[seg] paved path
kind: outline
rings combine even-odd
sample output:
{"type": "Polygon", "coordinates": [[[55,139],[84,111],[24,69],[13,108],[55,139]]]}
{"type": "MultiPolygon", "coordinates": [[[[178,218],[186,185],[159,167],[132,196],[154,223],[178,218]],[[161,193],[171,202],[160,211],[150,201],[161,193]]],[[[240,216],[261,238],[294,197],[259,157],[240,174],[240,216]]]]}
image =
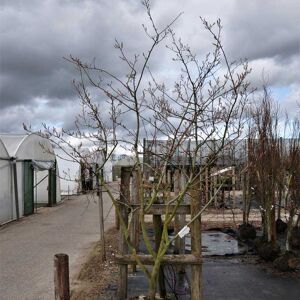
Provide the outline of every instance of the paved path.
{"type": "MultiPolygon", "coordinates": [[[[37,214],[22,219],[21,221],[12,223],[4,227],[0,228],[0,300],[29,300],[44,299],[42,300],[54,299],[53,276],[53,256],[57,253],[67,253],[70,258],[70,275],[72,280],[77,273],[94,243],[99,239],[99,214],[97,198],[82,196],[68,198],[63,204],[53,208],[43,208],[39,209],[37,214]]],[[[106,221],[106,229],[114,225],[114,210],[112,209],[106,221]]],[[[104,194],[104,208],[105,216],[109,211],[112,205],[106,194],[104,194]]]]}
{"type": "MultiPolygon", "coordinates": [[[[203,299],[208,300],[300,300],[300,279],[288,273],[284,274],[279,274],[275,272],[270,268],[264,268],[263,265],[248,263],[241,257],[228,259],[223,257],[221,258],[204,258],[203,271],[203,299]]],[[[166,285],[169,290],[169,285],[178,292],[178,300],[189,300],[190,298],[187,287],[189,286],[191,275],[189,269],[182,279],[174,280],[174,269],[165,267],[165,275],[169,278],[166,285]]],[[[128,289],[129,297],[138,295],[147,293],[147,280],[140,270],[135,274],[129,274],[128,289]]],[[[99,299],[105,300],[103,297],[99,299]]]]}

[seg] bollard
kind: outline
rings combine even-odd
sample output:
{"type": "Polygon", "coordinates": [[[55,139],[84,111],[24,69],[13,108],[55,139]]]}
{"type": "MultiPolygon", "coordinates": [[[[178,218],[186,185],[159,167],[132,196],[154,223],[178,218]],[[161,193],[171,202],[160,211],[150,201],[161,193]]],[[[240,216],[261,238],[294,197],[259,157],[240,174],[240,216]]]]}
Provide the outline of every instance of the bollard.
{"type": "Polygon", "coordinates": [[[55,296],[55,300],[70,300],[69,276],[69,259],[68,255],[64,254],[56,254],[54,257],[54,280],[55,296]]]}

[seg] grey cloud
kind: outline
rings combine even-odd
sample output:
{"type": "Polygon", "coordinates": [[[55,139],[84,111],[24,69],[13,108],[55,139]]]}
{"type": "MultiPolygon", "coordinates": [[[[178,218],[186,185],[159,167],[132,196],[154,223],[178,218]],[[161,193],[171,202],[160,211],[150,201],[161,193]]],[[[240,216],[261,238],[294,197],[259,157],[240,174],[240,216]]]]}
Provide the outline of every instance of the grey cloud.
{"type": "MultiPolygon", "coordinates": [[[[112,50],[115,36],[123,37],[128,35],[127,30],[134,28],[134,22],[129,20],[129,12],[124,11],[126,7],[123,2],[119,10],[113,10],[111,2],[86,1],[75,3],[71,1],[38,1],[33,9],[24,2],[19,1],[14,4],[5,2],[1,14],[1,22],[6,28],[1,37],[1,108],[21,103],[31,103],[33,98],[40,97],[57,98],[62,99],[76,96],[74,90],[70,83],[77,74],[70,63],[62,59],[70,54],[89,62],[96,56],[97,63],[105,67],[111,67],[112,71],[120,75],[122,71],[112,58],[112,50]],[[128,23],[128,29],[121,23],[122,21],[128,23]],[[16,22],[10,19],[17,16],[16,22]]],[[[135,37],[126,38],[130,50],[135,43],[135,37]]]]}
{"type": "MultiPolygon", "coordinates": [[[[22,118],[37,123],[41,120],[37,115],[49,110],[54,115],[46,118],[51,123],[56,124],[59,116],[66,127],[73,128],[69,116],[76,111],[70,109],[70,100],[75,101],[77,95],[71,83],[72,79],[78,76],[72,65],[62,58],[71,54],[88,62],[95,58],[98,65],[108,69],[118,76],[124,76],[127,67],[118,60],[118,52],[113,47],[115,38],[124,42],[125,50],[129,55],[145,52],[150,43],[145,37],[141,24],[149,25],[144,11],[139,1],[131,0],[103,1],[89,0],[47,0],[43,1],[33,0],[16,0],[12,1],[2,0],[0,4],[0,24],[1,28],[0,61],[0,106],[1,112],[0,131],[14,131],[22,118]],[[39,98],[47,99],[47,104],[38,110],[35,109],[39,98]],[[69,110],[69,114],[61,114],[58,109],[69,110]]],[[[183,5],[181,0],[165,1],[155,0],[153,4],[153,16],[159,25],[166,24],[182,10],[184,14],[174,25],[176,31],[183,41],[189,43],[199,56],[210,50],[212,38],[204,31],[198,16],[202,16],[211,21],[221,18],[224,26],[223,33],[224,45],[231,59],[248,58],[253,69],[252,82],[260,82],[262,69],[269,74],[271,85],[300,85],[299,70],[300,65],[299,42],[300,30],[298,16],[300,9],[300,2],[296,0],[236,1],[217,0],[208,2],[203,0],[190,0],[183,5]]],[[[161,78],[169,78],[178,69],[170,63],[169,53],[164,49],[160,53],[156,52],[151,65],[153,72],[161,78]]],[[[100,95],[99,101],[103,101],[100,95]]]]}
{"type": "Polygon", "coordinates": [[[247,57],[249,60],[261,58],[276,57],[284,57],[299,53],[299,47],[300,37],[299,33],[300,27],[298,19],[300,8],[300,2],[292,0],[285,1],[283,0],[270,1],[272,0],[261,1],[256,0],[252,1],[237,1],[235,7],[231,12],[229,16],[229,20],[225,29],[225,39],[231,55],[247,57]]]}

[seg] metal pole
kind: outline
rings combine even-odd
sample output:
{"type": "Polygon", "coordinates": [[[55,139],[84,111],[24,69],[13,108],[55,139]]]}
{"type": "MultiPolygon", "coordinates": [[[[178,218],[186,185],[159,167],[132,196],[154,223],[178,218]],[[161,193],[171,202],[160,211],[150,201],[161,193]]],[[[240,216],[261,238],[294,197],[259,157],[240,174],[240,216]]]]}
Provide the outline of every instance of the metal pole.
{"type": "MultiPolygon", "coordinates": [[[[36,185],[34,186],[35,190],[35,211],[37,214],[37,173],[38,172],[34,171],[35,177],[35,181],[36,185]]],[[[52,188],[50,186],[47,188],[52,188]]]]}
{"type": "Polygon", "coordinates": [[[13,170],[14,186],[15,201],[16,213],[16,217],[18,221],[19,219],[19,207],[18,192],[17,175],[17,170],[16,163],[17,163],[15,159],[13,159],[12,164],[13,170]]]}

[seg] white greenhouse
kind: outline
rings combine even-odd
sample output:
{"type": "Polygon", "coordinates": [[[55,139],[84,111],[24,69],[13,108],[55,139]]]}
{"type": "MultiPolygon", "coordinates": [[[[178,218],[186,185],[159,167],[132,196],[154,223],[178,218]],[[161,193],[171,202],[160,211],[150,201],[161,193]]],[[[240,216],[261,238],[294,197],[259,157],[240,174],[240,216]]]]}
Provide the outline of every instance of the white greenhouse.
{"type": "MultiPolygon", "coordinates": [[[[97,172],[97,168],[102,165],[103,161],[100,155],[96,155],[87,148],[82,149],[81,155],[86,157],[87,164],[84,164],[80,158],[74,159],[73,155],[69,153],[70,149],[66,148],[54,148],[54,153],[55,151],[57,161],[57,165],[59,170],[61,193],[63,195],[73,195],[90,190],[94,190],[96,188],[97,176],[95,175],[97,172]]],[[[103,175],[106,182],[112,182],[112,164],[110,160],[105,163],[103,170],[103,175]]]]}
{"type": "Polygon", "coordinates": [[[51,206],[61,201],[60,190],[60,181],[57,180],[58,170],[56,163],[56,158],[52,146],[49,141],[35,134],[26,135],[16,134],[0,134],[0,174],[2,183],[0,187],[0,224],[2,224],[26,215],[33,214],[35,207],[42,205],[47,205],[51,206]]]}
{"type": "Polygon", "coordinates": [[[80,173],[80,164],[74,160],[70,156],[67,151],[67,150],[59,148],[54,148],[54,151],[56,155],[57,162],[57,166],[59,170],[59,177],[60,181],[61,195],[73,195],[78,194],[78,193],[80,189],[79,183],[80,173]]]}

